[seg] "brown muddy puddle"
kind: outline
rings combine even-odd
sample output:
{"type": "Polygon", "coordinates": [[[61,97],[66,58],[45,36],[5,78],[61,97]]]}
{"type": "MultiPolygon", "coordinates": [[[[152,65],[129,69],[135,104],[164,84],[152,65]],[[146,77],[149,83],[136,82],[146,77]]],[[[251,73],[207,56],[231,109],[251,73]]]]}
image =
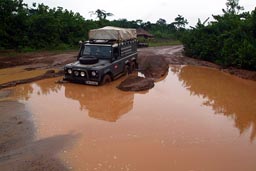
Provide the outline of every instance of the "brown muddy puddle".
{"type": "Polygon", "coordinates": [[[73,142],[72,146],[66,147],[57,155],[70,170],[79,171],[103,171],[107,170],[116,171],[243,171],[256,171],[256,82],[244,80],[212,69],[188,66],[171,66],[168,76],[157,83],[153,89],[141,93],[123,92],[115,88],[122,80],[117,80],[109,85],[97,87],[67,83],[63,85],[55,84],[56,79],[43,80],[32,84],[17,86],[14,93],[17,99],[25,103],[26,107],[32,112],[37,129],[36,136],[37,140],[60,135],[71,134],[76,134],[80,137],[73,142]]]}
{"type": "Polygon", "coordinates": [[[0,69],[0,84],[1,84],[13,81],[19,80],[26,79],[42,75],[43,74],[47,71],[46,69],[28,70],[26,70],[26,66],[21,66],[23,67],[16,67],[4,69],[0,69]]]}

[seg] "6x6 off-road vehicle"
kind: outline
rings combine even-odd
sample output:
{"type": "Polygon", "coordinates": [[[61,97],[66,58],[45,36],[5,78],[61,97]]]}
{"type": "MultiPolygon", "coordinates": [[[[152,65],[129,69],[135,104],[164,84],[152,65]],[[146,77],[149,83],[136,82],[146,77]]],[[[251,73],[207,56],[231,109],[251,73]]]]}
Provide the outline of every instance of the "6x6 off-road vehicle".
{"type": "Polygon", "coordinates": [[[69,81],[87,84],[94,85],[101,85],[116,79],[123,75],[130,73],[137,67],[136,58],[137,60],[137,48],[136,29],[127,29],[112,27],[104,27],[104,28],[92,30],[89,33],[89,41],[82,43],[81,46],[78,57],[76,62],[68,64],[64,67],[65,75],[64,79],[69,81]]]}

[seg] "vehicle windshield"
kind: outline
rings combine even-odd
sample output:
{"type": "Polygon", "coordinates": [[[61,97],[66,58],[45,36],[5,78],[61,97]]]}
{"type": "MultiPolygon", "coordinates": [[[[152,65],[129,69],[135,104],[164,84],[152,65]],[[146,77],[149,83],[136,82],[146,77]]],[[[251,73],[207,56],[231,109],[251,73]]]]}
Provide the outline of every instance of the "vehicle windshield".
{"type": "Polygon", "coordinates": [[[111,56],[111,47],[109,46],[98,46],[100,45],[95,46],[89,45],[85,45],[83,52],[83,56],[89,56],[101,58],[110,58],[111,56]]]}

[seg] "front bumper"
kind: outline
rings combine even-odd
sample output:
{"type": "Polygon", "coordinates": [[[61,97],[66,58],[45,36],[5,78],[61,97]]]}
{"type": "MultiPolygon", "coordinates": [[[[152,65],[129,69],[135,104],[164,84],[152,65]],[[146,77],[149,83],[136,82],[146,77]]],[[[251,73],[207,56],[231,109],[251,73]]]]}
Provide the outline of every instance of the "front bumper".
{"type": "Polygon", "coordinates": [[[71,75],[66,75],[65,73],[64,80],[65,80],[77,83],[85,84],[90,85],[99,85],[100,83],[99,81],[91,80],[89,80],[85,78],[79,77],[75,77],[71,75]]]}
{"type": "Polygon", "coordinates": [[[91,85],[98,85],[100,84],[100,80],[99,75],[95,76],[96,77],[91,76],[91,72],[89,71],[82,70],[78,70],[72,69],[72,73],[69,73],[67,68],[66,70],[65,68],[65,72],[64,79],[69,81],[79,83],[91,85]],[[84,74],[81,74],[82,73],[84,74]]]}

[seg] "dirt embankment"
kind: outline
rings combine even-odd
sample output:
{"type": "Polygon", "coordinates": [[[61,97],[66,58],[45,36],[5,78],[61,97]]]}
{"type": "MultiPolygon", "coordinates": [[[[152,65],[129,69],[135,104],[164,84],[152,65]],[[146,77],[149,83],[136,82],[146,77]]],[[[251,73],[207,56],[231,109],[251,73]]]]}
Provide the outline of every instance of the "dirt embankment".
{"type": "Polygon", "coordinates": [[[45,72],[41,75],[33,76],[33,74],[27,78],[23,79],[16,79],[16,76],[13,80],[6,82],[0,83],[0,89],[15,86],[19,84],[29,83],[32,82],[47,78],[57,77],[59,76],[63,76],[64,72],[63,71],[63,67],[64,65],[75,61],[77,57],[77,52],[70,52],[59,54],[49,53],[43,52],[45,53],[35,53],[23,54],[15,57],[7,56],[1,56],[1,53],[0,56],[0,69],[3,69],[8,70],[3,73],[0,72],[0,77],[1,79],[1,75],[11,77],[14,75],[13,70],[10,69],[13,67],[23,67],[24,72],[28,71],[39,70],[45,70],[45,72]],[[10,71],[8,72],[9,67],[10,71]]]}
{"type": "Polygon", "coordinates": [[[8,56],[5,54],[0,54],[0,69],[13,67],[25,65],[29,67],[27,68],[31,70],[41,68],[56,68],[61,67],[65,64],[69,63],[75,60],[76,60],[77,55],[77,51],[73,51],[71,52],[67,52],[59,54],[47,52],[43,52],[27,53],[17,55],[13,56],[8,56]]]}

